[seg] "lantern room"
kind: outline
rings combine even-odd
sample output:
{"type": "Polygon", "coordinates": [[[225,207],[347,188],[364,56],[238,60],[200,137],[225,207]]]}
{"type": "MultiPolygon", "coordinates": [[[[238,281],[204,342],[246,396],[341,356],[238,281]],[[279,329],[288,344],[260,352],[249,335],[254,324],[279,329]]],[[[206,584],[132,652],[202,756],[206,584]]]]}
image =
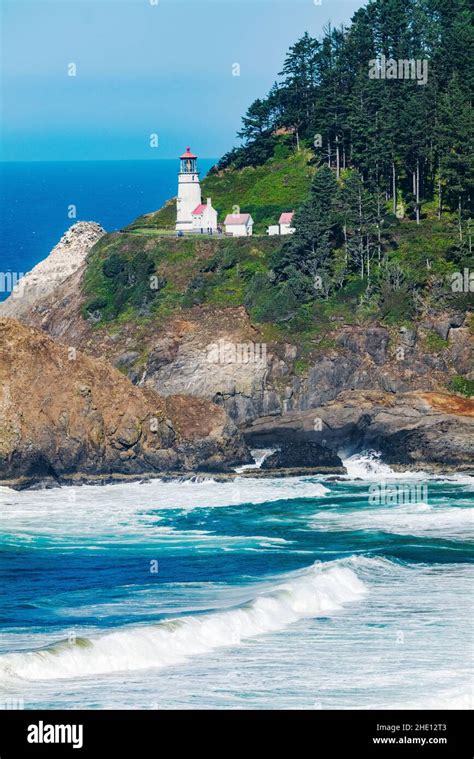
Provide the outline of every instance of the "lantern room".
{"type": "Polygon", "coordinates": [[[181,165],[180,172],[182,174],[197,174],[197,156],[191,152],[190,147],[187,147],[186,152],[181,155],[180,158],[181,165]]]}

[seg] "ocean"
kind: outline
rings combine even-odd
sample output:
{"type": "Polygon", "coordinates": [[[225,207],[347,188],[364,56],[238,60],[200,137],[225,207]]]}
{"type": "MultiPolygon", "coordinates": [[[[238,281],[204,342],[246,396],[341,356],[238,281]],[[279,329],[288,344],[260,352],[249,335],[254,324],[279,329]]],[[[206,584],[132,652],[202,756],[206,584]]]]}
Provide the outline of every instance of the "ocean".
{"type": "MultiPolygon", "coordinates": [[[[26,273],[36,264],[47,256],[67,229],[77,221],[96,221],[108,231],[118,229],[130,223],[139,216],[159,209],[165,201],[177,194],[178,160],[155,160],[151,161],[31,162],[0,162],[0,272],[26,273]],[[70,206],[76,206],[76,218],[68,217],[70,206]]],[[[216,160],[202,159],[198,163],[202,179],[216,160]]],[[[0,301],[9,295],[0,290],[0,301]]]]}
{"type": "Polygon", "coordinates": [[[220,483],[207,476],[191,481],[138,483],[16,492],[0,488],[0,562],[1,586],[0,703],[34,708],[209,709],[321,709],[470,708],[472,704],[472,537],[474,497],[473,478],[460,475],[442,478],[421,473],[395,474],[371,452],[349,458],[345,477],[243,478],[220,483]]]}

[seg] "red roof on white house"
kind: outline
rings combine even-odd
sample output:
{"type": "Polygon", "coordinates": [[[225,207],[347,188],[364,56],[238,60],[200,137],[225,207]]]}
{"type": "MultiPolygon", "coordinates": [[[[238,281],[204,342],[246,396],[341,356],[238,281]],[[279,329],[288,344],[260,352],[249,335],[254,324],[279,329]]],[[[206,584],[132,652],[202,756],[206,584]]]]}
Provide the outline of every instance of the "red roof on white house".
{"type": "Polygon", "coordinates": [[[191,152],[190,147],[186,147],[186,152],[181,155],[180,158],[181,159],[187,159],[185,158],[193,159],[197,159],[197,156],[191,152]]]}
{"type": "Polygon", "coordinates": [[[205,204],[201,204],[197,206],[192,213],[193,216],[198,216],[202,215],[207,207],[207,205],[205,204]]]}
{"type": "Polygon", "coordinates": [[[251,215],[248,213],[242,214],[227,214],[225,221],[225,225],[237,225],[248,224],[251,219],[251,215]]]}
{"type": "Polygon", "coordinates": [[[292,212],[286,212],[282,213],[279,220],[279,224],[290,224],[292,221],[294,215],[294,211],[292,212]]]}

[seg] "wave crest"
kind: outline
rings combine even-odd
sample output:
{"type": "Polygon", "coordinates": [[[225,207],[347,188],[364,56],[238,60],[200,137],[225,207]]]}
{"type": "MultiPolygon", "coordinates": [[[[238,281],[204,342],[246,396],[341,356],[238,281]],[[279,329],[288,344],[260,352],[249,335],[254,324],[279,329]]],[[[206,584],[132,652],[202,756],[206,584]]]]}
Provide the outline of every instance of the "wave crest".
{"type": "Polygon", "coordinates": [[[29,680],[72,678],[115,672],[165,667],[183,663],[189,657],[206,653],[219,648],[238,645],[244,640],[283,629],[301,619],[323,615],[339,610],[347,603],[361,598],[367,591],[366,586],[349,566],[336,561],[330,565],[316,564],[302,571],[293,573],[276,585],[243,604],[226,610],[192,615],[178,619],[166,620],[157,624],[119,630],[93,638],[79,638],[72,642],[61,641],[43,649],[28,652],[8,654],[0,657],[0,675],[10,679],[11,675],[29,680]]]}

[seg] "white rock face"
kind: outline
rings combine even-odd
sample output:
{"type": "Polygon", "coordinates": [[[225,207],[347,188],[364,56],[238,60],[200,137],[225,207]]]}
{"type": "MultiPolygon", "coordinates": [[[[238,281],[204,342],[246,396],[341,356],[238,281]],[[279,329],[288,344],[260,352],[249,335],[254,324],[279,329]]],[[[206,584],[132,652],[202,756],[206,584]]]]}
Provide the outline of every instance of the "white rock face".
{"type": "Polygon", "coordinates": [[[6,301],[0,303],[0,315],[10,317],[21,320],[22,316],[28,313],[45,297],[49,295],[70,276],[76,272],[83,264],[89,252],[93,246],[106,232],[100,225],[94,222],[78,222],[69,228],[60,241],[46,258],[38,264],[20,280],[6,301]]]}

